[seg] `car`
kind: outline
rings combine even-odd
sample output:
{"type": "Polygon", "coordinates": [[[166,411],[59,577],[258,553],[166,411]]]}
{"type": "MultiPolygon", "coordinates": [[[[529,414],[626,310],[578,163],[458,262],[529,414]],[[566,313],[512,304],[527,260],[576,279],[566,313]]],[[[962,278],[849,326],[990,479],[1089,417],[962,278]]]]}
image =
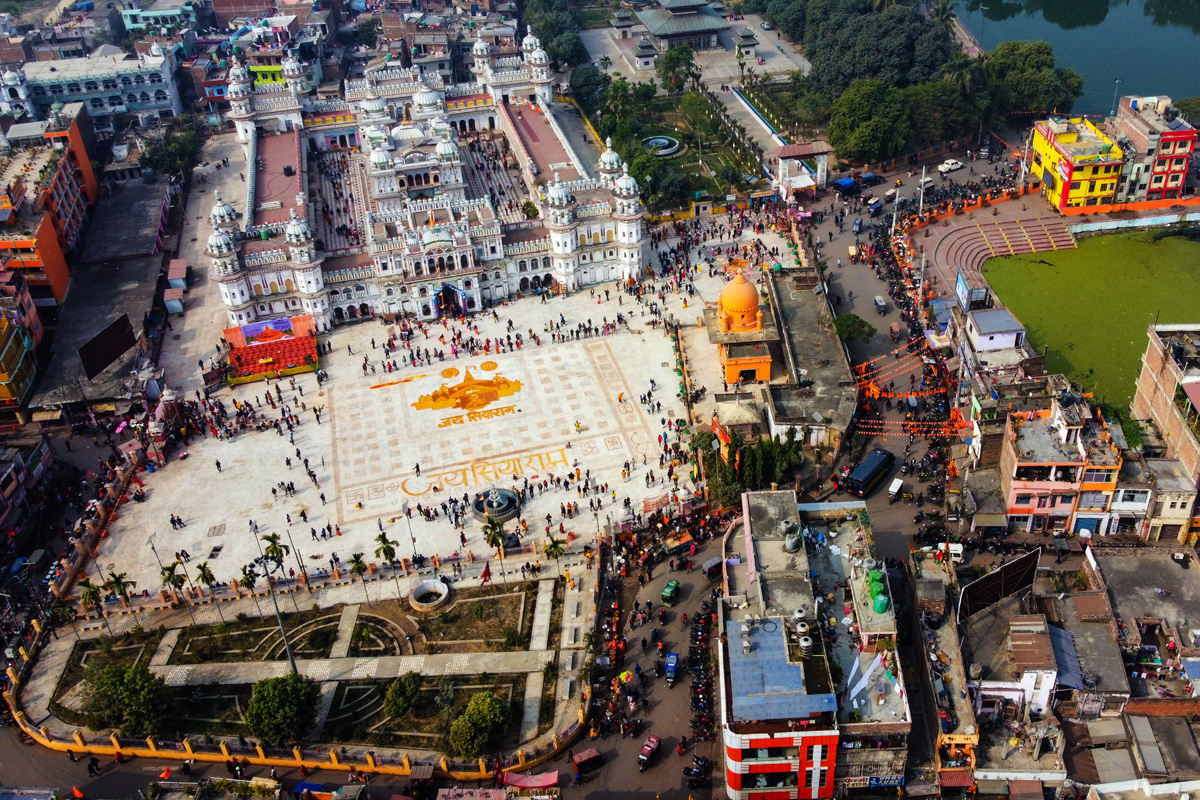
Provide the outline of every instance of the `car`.
{"type": "Polygon", "coordinates": [[[769,31],[773,30],[773,25],[768,21],[761,21],[761,28],[765,31],[769,31]]]}
{"type": "Polygon", "coordinates": [[[856,217],[854,221],[852,226],[852,230],[854,234],[858,234],[861,232],[863,225],[863,219],[860,217],[856,217]]]}
{"type": "Polygon", "coordinates": [[[886,179],[882,176],[871,172],[865,172],[860,177],[861,184],[865,187],[871,187],[883,183],[886,179]]]}
{"type": "Polygon", "coordinates": [[[943,175],[961,169],[964,165],[962,162],[955,159],[949,159],[938,166],[938,171],[943,175]]]}

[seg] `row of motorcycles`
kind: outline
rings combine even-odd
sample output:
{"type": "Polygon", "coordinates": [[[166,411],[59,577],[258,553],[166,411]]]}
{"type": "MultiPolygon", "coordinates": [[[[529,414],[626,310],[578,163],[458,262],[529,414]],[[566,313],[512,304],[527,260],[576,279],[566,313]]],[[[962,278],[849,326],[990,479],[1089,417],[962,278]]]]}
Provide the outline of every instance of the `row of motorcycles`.
{"type": "MultiPolygon", "coordinates": [[[[714,711],[713,678],[709,646],[714,623],[713,604],[706,600],[701,607],[701,612],[692,617],[687,665],[692,675],[690,697],[693,716],[690,726],[694,738],[713,741],[714,711]]],[[[685,767],[683,771],[689,789],[702,789],[708,786],[712,763],[702,756],[694,756],[692,767],[685,767]]],[[[679,751],[682,755],[682,746],[679,751]]]]}

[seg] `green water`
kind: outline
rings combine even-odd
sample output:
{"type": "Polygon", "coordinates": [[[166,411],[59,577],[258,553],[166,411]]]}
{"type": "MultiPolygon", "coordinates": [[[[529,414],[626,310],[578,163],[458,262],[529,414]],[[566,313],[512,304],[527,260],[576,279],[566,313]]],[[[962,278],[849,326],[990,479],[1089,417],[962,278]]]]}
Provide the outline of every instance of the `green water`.
{"type": "Polygon", "coordinates": [[[1085,91],[1073,110],[1079,113],[1105,115],[1111,112],[1116,79],[1121,79],[1120,93],[1147,96],[1165,94],[1177,99],[1200,95],[1200,0],[966,0],[957,7],[958,16],[987,50],[1004,40],[1045,40],[1054,47],[1058,65],[1073,67],[1085,77],[1085,91]]]}
{"type": "Polygon", "coordinates": [[[1200,284],[1200,243],[1181,237],[1168,237],[1155,241],[1151,232],[1092,237],[1080,240],[1078,249],[988,259],[983,273],[999,300],[1025,324],[1031,346],[1039,352],[1047,349],[1047,372],[1061,372],[1104,401],[1127,405],[1132,397],[1142,355],[1147,345],[1147,327],[1154,323],[1192,323],[1200,321],[1200,295],[1189,289],[1200,284]]]}

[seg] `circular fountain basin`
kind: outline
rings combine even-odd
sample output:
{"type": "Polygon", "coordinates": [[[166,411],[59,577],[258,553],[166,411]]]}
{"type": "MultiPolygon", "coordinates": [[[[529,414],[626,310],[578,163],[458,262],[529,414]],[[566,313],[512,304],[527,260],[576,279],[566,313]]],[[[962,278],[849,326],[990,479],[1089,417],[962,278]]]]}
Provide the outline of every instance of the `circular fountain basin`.
{"type": "Polygon", "coordinates": [[[647,137],[642,140],[642,147],[648,152],[658,157],[667,157],[675,154],[679,151],[681,146],[678,140],[673,137],[662,135],[654,135],[656,136],[647,137]]]}
{"type": "Polygon", "coordinates": [[[409,597],[409,603],[413,610],[422,613],[436,610],[444,605],[448,601],[450,594],[450,587],[440,580],[424,580],[414,588],[409,597]]]}
{"type": "Polygon", "coordinates": [[[502,488],[492,488],[485,491],[476,493],[471,502],[472,510],[475,517],[482,522],[491,517],[503,522],[513,519],[519,514],[520,507],[518,495],[510,490],[502,488]]]}

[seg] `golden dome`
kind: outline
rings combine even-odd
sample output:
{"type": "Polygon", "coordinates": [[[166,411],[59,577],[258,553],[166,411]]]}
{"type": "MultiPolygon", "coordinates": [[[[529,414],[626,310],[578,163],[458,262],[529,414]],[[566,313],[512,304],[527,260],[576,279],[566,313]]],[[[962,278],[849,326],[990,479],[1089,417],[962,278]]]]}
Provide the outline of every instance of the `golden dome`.
{"type": "Polygon", "coordinates": [[[762,326],[762,316],[759,310],[759,292],[755,285],[747,281],[744,275],[739,272],[722,290],[718,303],[718,313],[724,330],[734,332],[760,330],[762,326]]]}
{"type": "Polygon", "coordinates": [[[723,288],[720,297],[721,307],[729,314],[741,314],[748,313],[752,315],[759,307],[759,293],[757,287],[747,281],[743,274],[739,273],[723,288]]]}

